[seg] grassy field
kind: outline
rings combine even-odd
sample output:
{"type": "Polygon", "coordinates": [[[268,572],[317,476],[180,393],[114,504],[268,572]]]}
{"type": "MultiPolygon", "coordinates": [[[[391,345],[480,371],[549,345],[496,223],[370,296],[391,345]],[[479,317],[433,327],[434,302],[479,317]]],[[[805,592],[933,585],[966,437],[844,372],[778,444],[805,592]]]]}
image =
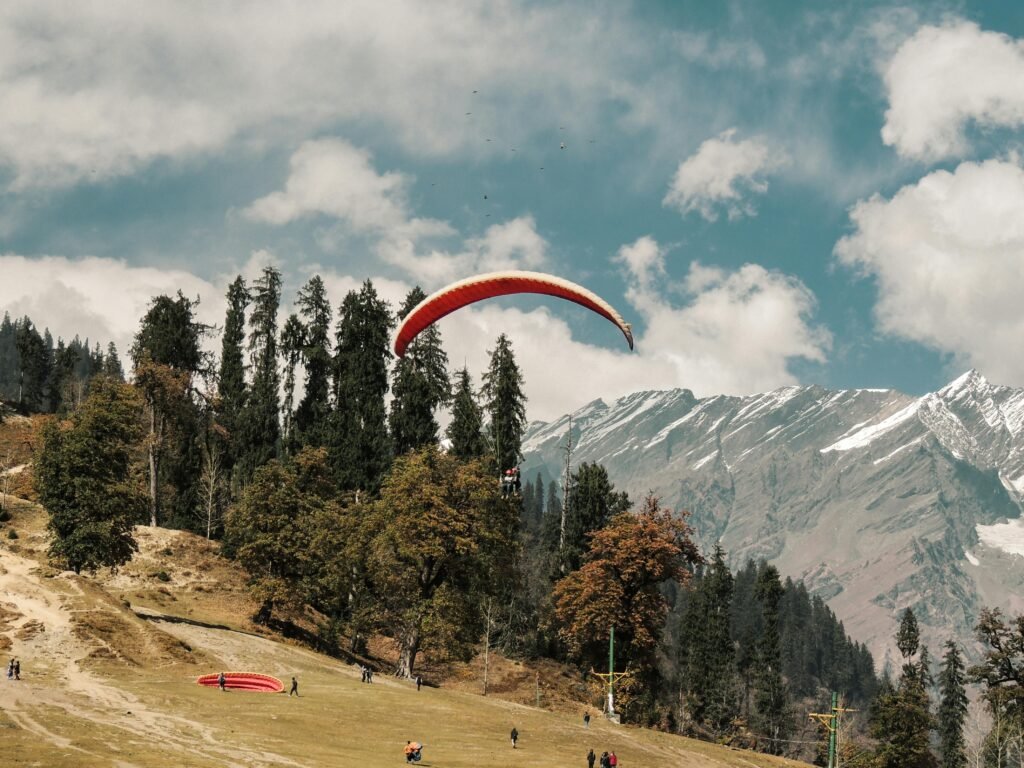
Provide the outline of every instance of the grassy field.
{"type": "MultiPolygon", "coordinates": [[[[371,685],[361,683],[357,667],[256,632],[246,618],[250,610],[236,567],[216,557],[216,545],[180,532],[140,529],[141,555],[119,574],[88,578],[52,571],[40,558],[46,542],[39,508],[23,502],[16,505],[13,525],[20,538],[0,543],[0,649],[22,659],[23,681],[0,681],[0,764],[52,767],[103,766],[168,768],[172,766],[392,766],[404,764],[402,751],[407,739],[425,743],[422,765],[467,768],[496,765],[547,768],[585,766],[587,749],[616,751],[623,768],[661,768],[669,766],[778,766],[801,764],[593,719],[589,731],[581,725],[584,707],[558,702],[563,711],[553,712],[469,692],[467,683],[422,688],[379,673],[371,685]],[[253,671],[299,680],[300,697],[203,689],[193,682],[198,675],[222,670],[253,671]],[[520,733],[519,747],[513,751],[507,737],[513,725],[520,733]]],[[[499,660],[499,674],[526,676],[513,662],[499,660]]]]}

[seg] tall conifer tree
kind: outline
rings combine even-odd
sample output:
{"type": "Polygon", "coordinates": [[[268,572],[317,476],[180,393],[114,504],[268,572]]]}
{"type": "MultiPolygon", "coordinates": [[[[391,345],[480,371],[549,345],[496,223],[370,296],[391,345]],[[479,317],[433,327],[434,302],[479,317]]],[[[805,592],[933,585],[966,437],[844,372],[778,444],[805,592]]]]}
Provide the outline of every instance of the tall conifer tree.
{"type": "Polygon", "coordinates": [[[964,728],[968,705],[965,687],[966,680],[964,661],[955,642],[951,640],[946,643],[946,649],[939,678],[940,684],[940,702],[938,714],[938,726],[941,748],[941,768],[964,768],[967,764],[964,728]]]}
{"type": "Polygon", "coordinates": [[[251,297],[243,278],[239,275],[231,284],[227,293],[228,306],[223,334],[218,386],[220,404],[218,421],[228,434],[223,459],[225,473],[231,478],[234,468],[244,450],[243,415],[247,398],[244,352],[246,313],[251,297]]]}
{"type": "Polygon", "coordinates": [[[626,493],[616,492],[608,477],[607,471],[602,465],[582,463],[570,478],[569,504],[565,517],[565,531],[560,533],[559,570],[561,574],[567,574],[580,568],[588,545],[588,534],[601,528],[615,515],[630,509],[630,502],[626,493]]]}
{"type": "MultiPolygon", "coordinates": [[[[434,414],[436,409],[450,400],[451,386],[447,372],[448,358],[442,347],[440,331],[435,323],[424,330],[408,345],[405,355],[395,364],[392,390],[393,394],[389,422],[395,455],[399,455],[437,442],[438,426],[434,414]]],[[[404,319],[413,308],[426,298],[426,294],[417,286],[409,292],[399,313],[399,318],[404,319]]]]}
{"type": "Polygon", "coordinates": [[[359,490],[376,492],[390,464],[392,453],[386,422],[385,396],[388,390],[387,366],[391,356],[389,336],[393,321],[387,302],[380,299],[371,281],[367,280],[358,292],[352,291],[344,299],[340,309],[336,338],[335,373],[336,408],[332,420],[329,446],[331,461],[339,486],[344,490],[359,490]]]}
{"type": "Polygon", "coordinates": [[[163,295],[154,298],[142,319],[131,350],[136,384],[144,394],[149,420],[148,454],[150,498],[150,524],[155,527],[161,520],[162,482],[167,481],[174,492],[175,511],[187,514],[194,500],[199,469],[200,457],[195,428],[196,408],[193,400],[193,377],[202,370],[204,357],[200,342],[207,329],[195,320],[195,302],[187,298],[179,291],[176,298],[163,295]]]}
{"type": "Polygon", "coordinates": [[[471,378],[467,368],[463,368],[456,376],[455,390],[452,402],[452,419],[445,433],[451,442],[450,452],[459,458],[466,460],[483,457],[486,452],[486,446],[482,432],[482,411],[476,400],[473,390],[471,378]]]}
{"type": "Polygon", "coordinates": [[[287,318],[281,333],[281,352],[284,362],[285,377],[284,382],[283,422],[282,439],[285,455],[292,456],[297,451],[298,443],[293,405],[294,401],[295,377],[296,369],[303,351],[305,340],[305,328],[295,313],[287,318]]]}
{"type": "Polygon", "coordinates": [[[275,267],[267,266],[253,285],[253,309],[250,319],[249,351],[253,374],[251,387],[244,416],[245,452],[243,463],[243,477],[250,478],[257,468],[278,455],[280,445],[279,394],[280,379],[277,361],[277,316],[281,294],[281,274],[275,267]]]}
{"type": "Polygon", "coordinates": [[[325,445],[330,409],[330,382],[332,366],[330,332],[332,314],[324,283],[319,275],[314,275],[299,292],[297,302],[305,328],[305,344],[303,350],[303,362],[306,374],[304,395],[296,410],[295,424],[301,445],[318,447],[325,445]]]}
{"type": "Polygon", "coordinates": [[[108,343],[107,352],[103,361],[103,374],[111,378],[122,381],[124,380],[124,372],[115,343],[112,341],[108,343]]]}
{"type": "Polygon", "coordinates": [[[767,750],[773,754],[782,754],[783,741],[789,734],[789,719],[787,709],[787,692],[782,675],[781,642],[779,628],[779,604],[784,593],[778,570],[774,566],[766,565],[759,571],[755,592],[762,609],[763,627],[757,650],[757,688],[755,702],[762,731],[772,739],[767,750]]]}
{"type": "Polygon", "coordinates": [[[500,472],[518,465],[520,459],[522,438],[526,428],[526,397],[523,391],[523,378],[515,359],[510,340],[502,333],[497,340],[495,348],[491,353],[489,369],[484,373],[482,392],[488,419],[488,437],[496,464],[495,469],[500,472]]]}
{"type": "Polygon", "coordinates": [[[880,768],[935,768],[938,764],[929,747],[930,733],[935,723],[930,712],[923,665],[913,660],[920,648],[920,635],[916,618],[911,609],[907,608],[903,614],[897,636],[897,645],[904,659],[902,674],[896,689],[882,693],[873,705],[871,716],[872,733],[879,742],[875,757],[880,768]]]}
{"type": "Polygon", "coordinates": [[[726,563],[724,550],[716,544],[712,559],[700,580],[696,594],[691,601],[685,621],[685,667],[684,674],[690,711],[696,721],[719,733],[726,731],[735,712],[736,702],[736,683],[733,647],[730,631],[730,615],[734,581],[726,563]]]}

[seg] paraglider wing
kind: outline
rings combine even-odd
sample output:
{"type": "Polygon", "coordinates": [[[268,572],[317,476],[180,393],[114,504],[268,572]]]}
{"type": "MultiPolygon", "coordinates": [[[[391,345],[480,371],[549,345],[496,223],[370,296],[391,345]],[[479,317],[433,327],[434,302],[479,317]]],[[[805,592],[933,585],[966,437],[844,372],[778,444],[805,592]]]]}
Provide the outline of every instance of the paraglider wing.
{"type": "Polygon", "coordinates": [[[570,281],[541,273],[524,271],[507,271],[481,275],[456,282],[427,297],[408,314],[398,330],[394,346],[395,355],[402,358],[410,342],[423,330],[447,315],[470,304],[498,296],[523,293],[544,294],[572,301],[603,316],[620,328],[632,351],[633,338],[630,324],[625,321],[612,306],[592,292],[570,281]]]}

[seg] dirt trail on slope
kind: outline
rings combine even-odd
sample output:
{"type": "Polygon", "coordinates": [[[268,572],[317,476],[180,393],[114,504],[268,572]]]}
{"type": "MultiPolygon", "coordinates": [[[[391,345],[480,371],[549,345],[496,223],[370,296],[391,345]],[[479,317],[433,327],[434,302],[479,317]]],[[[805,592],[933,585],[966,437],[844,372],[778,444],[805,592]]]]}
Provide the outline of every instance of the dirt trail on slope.
{"type": "Polygon", "coordinates": [[[168,646],[159,629],[149,627],[110,600],[97,600],[90,585],[69,574],[47,575],[35,560],[6,551],[0,554],[0,608],[3,618],[0,634],[8,638],[22,664],[22,681],[1,680],[0,708],[16,727],[24,730],[38,743],[79,755],[78,764],[136,766],[155,764],[145,753],[148,745],[159,745],[163,759],[176,752],[191,765],[296,765],[293,761],[278,755],[249,751],[225,744],[212,727],[176,712],[166,711],[130,691],[112,684],[92,668],[99,660],[125,660],[124,641],[132,639],[138,653],[155,662],[168,646]],[[98,750],[80,735],[94,726],[113,737],[98,750]],[[137,745],[142,761],[116,756],[122,745],[137,745]],[[112,625],[113,633],[107,640],[95,629],[112,625]]]}

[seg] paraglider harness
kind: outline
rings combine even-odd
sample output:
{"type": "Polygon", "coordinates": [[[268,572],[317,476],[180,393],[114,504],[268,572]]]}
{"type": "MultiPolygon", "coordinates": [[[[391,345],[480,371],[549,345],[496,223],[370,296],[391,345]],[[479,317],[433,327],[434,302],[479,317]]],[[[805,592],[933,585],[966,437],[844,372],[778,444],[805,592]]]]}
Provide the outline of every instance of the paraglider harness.
{"type": "Polygon", "coordinates": [[[518,467],[505,470],[500,481],[502,498],[506,498],[519,493],[521,488],[520,475],[520,471],[518,467]]]}
{"type": "Polygon", "coordinates": [[[417,742],[408,742],[405,748],[405,754],[407,763],[418,762],[420,761],[422,756],[421,753],[423,745],[417,742]]]}

